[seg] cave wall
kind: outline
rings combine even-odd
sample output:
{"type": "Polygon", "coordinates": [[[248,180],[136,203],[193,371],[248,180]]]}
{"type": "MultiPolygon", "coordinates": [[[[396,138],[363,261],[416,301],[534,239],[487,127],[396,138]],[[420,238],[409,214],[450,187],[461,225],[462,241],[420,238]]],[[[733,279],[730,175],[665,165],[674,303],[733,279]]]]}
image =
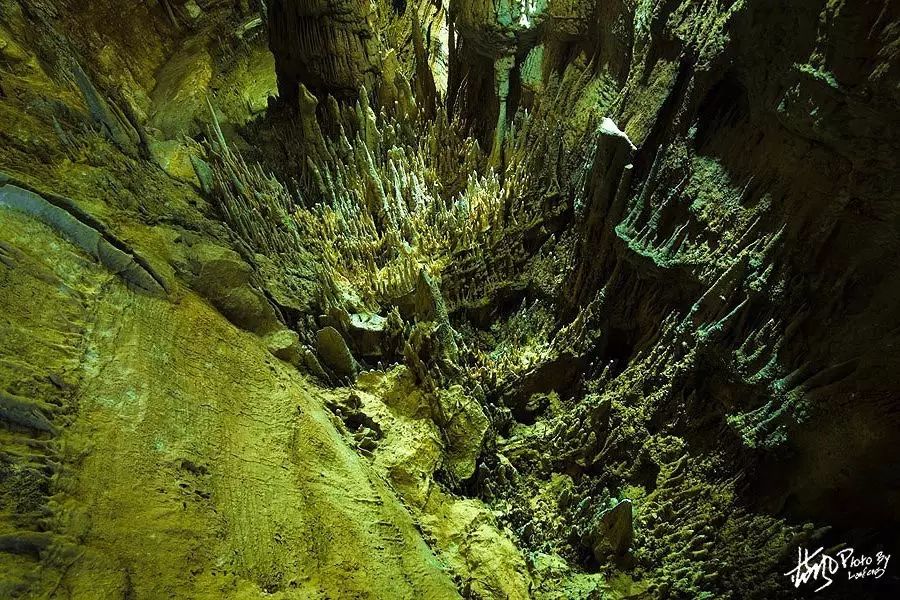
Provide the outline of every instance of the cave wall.
{"type": "MultiPolygon", "coordinates": [[[[893,81],[896,71],[897,38],[889,16],[891,7],[877,2],[848,6],[806,2],[780,8],[762,1],[715,9],[704,6],[658,7],[644,14],[639,7],[624,14],[649,27],[636,31],[628,77],[613,118],[636,145],[624,189],[607,181],[622,177],[624,159],[606,160],[608,151],[598,150],[580,262],[574,281],[583,303],[604,286],[613,326],[636,328],[633,340],[659,328],[659,319],[672,310],[690,311],[691,303],[703,301],[699,310],[731,320],[725,337],[713,346],[708,375],[736,383],[721,411],[745,413],[737,429],[752,447],[783,441],[802,456],[792,473],[799,490],[790,490],[789,508],[839,519],[851,498],[855,517],[872,524],[897,511],[895,496],[882,496],[874,506],[869,472],[847,473],[847,462],[865,464],[888,453],[897,416],[888,399],[898,388],[890,322],[897,322],[895,276],[897,265],[896,159],[898,140],[893,81]],[[749,365],[722,359],[764,328],[770,327],[771,374],[745,372],[749,365]],[[751,400],[764,385],[777,400],[761,408],[751,400]],[[735,277],[715,298],[699,297],[724,277],[735,277]],[[792,433],[817,428],[814,446],[805,446],[792,433]],[[820,429],[823,420],[844,424],[820,429]],[[754,244],[757,253],[740,254],[754,244]],[[834,460],[837,447],[845,460],[834,460]],[[741,275],[728,273],[740,264],[741,275]]],[[[613,64],[607,67],[613,76],[623,68],[613,64]]]]}

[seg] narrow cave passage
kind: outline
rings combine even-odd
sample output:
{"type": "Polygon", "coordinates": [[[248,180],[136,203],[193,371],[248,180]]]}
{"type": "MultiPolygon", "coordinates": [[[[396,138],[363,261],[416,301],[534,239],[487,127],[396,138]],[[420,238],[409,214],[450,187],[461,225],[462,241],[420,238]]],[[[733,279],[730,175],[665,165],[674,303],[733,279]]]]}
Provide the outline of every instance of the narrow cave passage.
{"type": "Polygon", "coordinates": [[[896,598],[900,487],[896,450],[900,428],[897,167],[898,12],[894,2],[646,2],[590,0],[164,0],[138,3],[0,0],[0,598],[595,599],[896,598]]]}

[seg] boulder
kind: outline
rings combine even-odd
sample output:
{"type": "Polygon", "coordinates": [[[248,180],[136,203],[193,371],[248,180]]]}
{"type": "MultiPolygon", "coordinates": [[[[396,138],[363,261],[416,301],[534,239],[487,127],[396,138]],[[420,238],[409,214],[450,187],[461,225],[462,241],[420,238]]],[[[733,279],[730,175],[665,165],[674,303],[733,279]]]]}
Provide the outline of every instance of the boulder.
{"type": "Polygon", "coordinates": [[[202,294],[241,286],[249,282],[252,269],[235,251],[212,243],[200,242],[191,246],[187,256],[188,262],[187,266],[192,276],[192,284],[195,290],[202,294]]]}
{"type": "Polygon", "coordinates": [[[316,349],[319,356],[327,367],[340,377],[354,377],[358,370],[358,366],[346,342],[336,328],[327,326],[317,331],[316,340],[316,349]]]}
{"type": "Polygon", "coordinates": [[[590,534],[592,550],[597,561],[601,563],[605,562],[610,556],[621,557],[627,553],[633,542],[634,535],[633,528],[633,510],[631,500],[624,499],[611,508],[597,514],[592,521],[590,534]]]}
{"type": "Polygon", "coordinates": [[[273,332],[265,336],[268,351],[274,356],[295,366],[303,365],[304,359],[299,341],[299,335],[295,331],[285,328],[273,332]]]}
{"type": "Polygon", "coordinates": [[[383,352],[383,338],[387,330],[388,322],[386,318],[374,313],[363,312],[350,314],[347,326],[347,332],[352,341],[354,347],[362,356],[381,356],[383,352]]]}
{"type": "Polygon", "coordinates": [[[235,251],[210,243],[200,243],[191,247],[188,253],[185,277],[193,289],[208,300],[230,321],[240,328],[262,335],[282,330],[283,326],[265,296],[250,285],[251,267],[235,251]]]}
{"type": "Polygon", "coordinates": [[[489,422],[478,401],[466,394],[461,386],[456,385],[437,391],[438,413],[434,418],[445,434],[448,442],[446,465],[448,471],[458,480],[466,480],[474,474],[477,460],[489,426],[489,422]]]}

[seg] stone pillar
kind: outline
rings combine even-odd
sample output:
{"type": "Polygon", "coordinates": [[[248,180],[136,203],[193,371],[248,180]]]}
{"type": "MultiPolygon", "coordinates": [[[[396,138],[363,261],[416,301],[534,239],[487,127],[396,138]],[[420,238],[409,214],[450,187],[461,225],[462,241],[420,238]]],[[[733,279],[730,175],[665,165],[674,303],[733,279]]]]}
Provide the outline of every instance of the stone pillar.
{"type": "Polygon", "coordinates": [[[296,106],[299,96],[299,84],[303,84],[318,98],[330,94],[341,100],[355,101],[362,86],[374,90],[380,71],[380,58],[377,41],[371,29],[372,6],[369,0],[266,0],[270,49],[274,55],[280,100],[290,106],[296,106]]]}
{"type": "Polygon", "coordinates": [[[490,161],[494,164],[499,164],[501,156],[504,138],[507,130],[508,112],[508,101],[510,90],[510,80],[515,63],[514,56],[506,55],[496,60],[494,72],[495,80],[495,88],[499,104],[499,111],[497,123],[494,132],[494,139],[490,161]]]}

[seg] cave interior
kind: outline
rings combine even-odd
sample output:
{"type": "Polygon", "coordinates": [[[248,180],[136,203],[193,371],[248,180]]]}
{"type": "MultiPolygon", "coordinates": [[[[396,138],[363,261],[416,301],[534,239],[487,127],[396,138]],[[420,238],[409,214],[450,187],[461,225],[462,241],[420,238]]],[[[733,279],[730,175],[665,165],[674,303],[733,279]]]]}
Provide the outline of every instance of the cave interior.
{"type": "Polygon", "coordinates": [[[73,0],[0,0],[0,598],[465,599],[484,600],[899,598],[900,569],[883,558],[900,550],[900,7],[896,0],[73,0]],[[803,550],[862,560],[798,580],[790,574],[803,550]]]}

